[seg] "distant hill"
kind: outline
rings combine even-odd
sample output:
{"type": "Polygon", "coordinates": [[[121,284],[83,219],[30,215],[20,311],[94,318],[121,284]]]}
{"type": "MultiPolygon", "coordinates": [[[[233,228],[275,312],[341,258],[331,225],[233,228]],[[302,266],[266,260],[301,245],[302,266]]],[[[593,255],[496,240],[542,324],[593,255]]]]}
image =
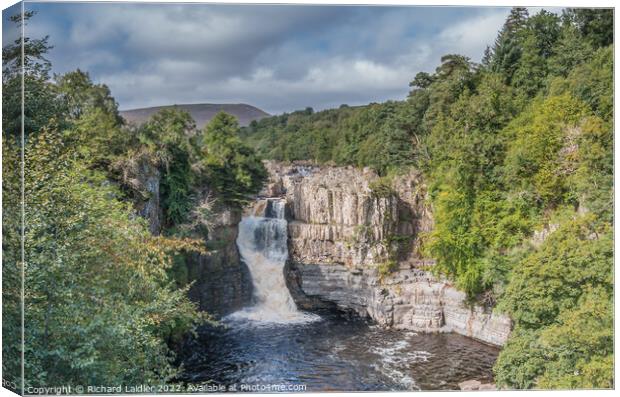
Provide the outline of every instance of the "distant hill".
{"type": "Polygon", "coordinates": [[[161,106],[135,109],[120,111],[121,115],[128,123],[141,124],[148,120],[152,115],[161,110],[167,108],[171,108],[175,106],[190,113],[196,124],[197,128],[202,129],[218,112],[223,111],[232,115],[237,118],[241,126],[248,126],[252,120],[259,120],[270,115],[262,110],[250,105],[244,104],[208,104],[188,104],[161,106]]]}

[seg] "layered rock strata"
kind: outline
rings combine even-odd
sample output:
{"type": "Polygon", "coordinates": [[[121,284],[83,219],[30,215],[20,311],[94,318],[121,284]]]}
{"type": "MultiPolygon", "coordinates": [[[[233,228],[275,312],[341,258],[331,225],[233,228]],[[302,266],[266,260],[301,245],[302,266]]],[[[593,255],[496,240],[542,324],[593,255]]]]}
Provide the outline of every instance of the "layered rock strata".
{"type": "Polygon", "coordinates": [[[308,163],[283,164],[274,162],[266,162],[271,178],[263,192],[264,196],[286,198],[288,207],[289,261],[285,269],[288,285],[299,307],[307,309],[332,308],[370,318],[382,326],[429,332],[453,331],[495,345],[503,345],[510,334],[511,322],[507,317],[495,314],[488,308],[467,304],[465,294],[457,290],[446,280],[436,278],[427,270],[434,262],[420,254],[420,235],[433,229],[432,215],[426,199],[426,189],[419,173],[415,171],[389,179],[379,177],[369,169],[362,170],[352,167],[315,166],[308,163]]]}

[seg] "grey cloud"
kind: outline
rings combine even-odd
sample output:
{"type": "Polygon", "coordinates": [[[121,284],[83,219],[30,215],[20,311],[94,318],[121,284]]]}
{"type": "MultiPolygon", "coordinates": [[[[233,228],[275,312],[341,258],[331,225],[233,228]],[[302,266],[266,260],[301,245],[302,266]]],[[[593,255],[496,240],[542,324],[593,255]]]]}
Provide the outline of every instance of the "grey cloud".
{"type": "Polygon", "coordinates": [[[351,105],[404,97],[408,90],[408,83],[418,70],[433,70],[443,53],[458,52],[479,59],[485,46],[495,35],[509,9],[503,8],[436,8],[260,6],[236,6],[108,4],[62,6],[55,10],[51,4],[40,5],[39,21],[33,32],[48,30],[54,33],[50,39],[56,46],[50,57],[57,72],[65,72],[79,67],[90,71],[94,81],[107,83],[123,108],[178,103],[205,102],[247,102],[274,114],[310,106],[320,109],[346,103],[351,105]]]}

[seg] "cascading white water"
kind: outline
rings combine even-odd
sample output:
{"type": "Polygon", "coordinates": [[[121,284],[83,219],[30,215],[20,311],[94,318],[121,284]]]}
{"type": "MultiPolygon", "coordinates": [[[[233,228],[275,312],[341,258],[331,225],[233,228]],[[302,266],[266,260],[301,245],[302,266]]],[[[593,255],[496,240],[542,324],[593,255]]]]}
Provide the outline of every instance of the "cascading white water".
{"type": "Polygon", "coordinates": [[[318,317],[298,311],[284,280],[283,268],[288,257],[287,240],[287,222],[285,218],[285,201],[278,199],[268,199],[264,211],[264,216],[248,216],[243,218],[239,225],[239,233],[236,241],[241,258],[248,267],[252,278],[255,305],[234,313],[228,317],[234,319],[247,319],[267,323],[293,323],[310,321],[318,317]]]}

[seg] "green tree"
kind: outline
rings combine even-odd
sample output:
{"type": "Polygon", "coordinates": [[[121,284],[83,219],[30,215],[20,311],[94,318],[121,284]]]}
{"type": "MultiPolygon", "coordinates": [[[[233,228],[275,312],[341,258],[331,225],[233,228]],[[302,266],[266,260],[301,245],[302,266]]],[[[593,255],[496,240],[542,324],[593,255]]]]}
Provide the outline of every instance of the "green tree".
{"type": "MultiPolygon", "coordinates": [[[[49,63],[43,56],[50,48],[46,38],[38,41],[26,39],[26,75],[25,163],[20,164],[20,144],[12,137],[19,136],[21,121],[10,120],[3,132],[3,330],[7,343],[3,345],[3,371],[19,385],[21,342],[21,270],[24,265],[26,319],[25,382],[27,386],[49,386],[50,382],[74,385],[78,384],[159,383],[171,381],[178,372],[169,346],[202,319],[182,289],[176,289],[167,275],[172,255],[179,250],[201,251],[194,241],[151,237],[143,220],[137,219],[131,206],[110,182],[107,166],[125,151],[152,149],[152,156],[167,161],[176,158],[148,138],[160,139],[164,134],[122,134],[115,101],[105,86],[92,84],[87,74],[80,71],[57,77],[56,81],[49,80],[49,63]],[[21,263],[20,165],[25,167],[25,264],[21,263]]],[[[17,95],[21,80],[17,42],[3,49],[3,65],[7,74],[3,84],[3,105],[15,110],[22,99],[17,95]]],[[[164,149],[175,149],[181,141],[172,139],[164,142],[164,149]]],[[[170,133],[163,119],[157,127],[170,133]]]]}
{"type": "Polygon", "coordinates": [[[474,89],[478,76],[475,72],[476,65],[471,62],[469,58],[456,54],[448,54],[441,57],[441,63],[436,69],[433,83],[429,87],[428,102],[428,106],[424,112],[423,121],[425,130],[430,131],[442,116],[449,113],[451,105],[457,101],[462,93],[466,90],[470,91],[474,89]]]}
{"type": "Polygon", "coordinates": [[[21,333],[23,326],[21,319],[22,306],[21,293],[22,252],[21,248],[22,224],[21,175],[19,171],[22,165],[20,145],[9,139],[3,134],[2,151],[2,304],[2,368],[3,378],[10,384],[14,384],[18,389],[13,391],[21,391],[21,380],[22,376],[21,365],[22,340],[21,333]]]}
{"type": "Polygon", "coordinates": [[[564,311],[558,318],[557,323],[541,332],[540,340],[547,353],[547,358],[545,371],[542,376],[537,379],[537,386],[546,389],[580,389],[613,388],[614,384],[613,367],[614,363],[613,348],[613,296],[604,288],[595,287],[586,289],[585,293],[581,296],[575,309],[564,311]]]}
{"type": "Polygon", "coordinates": [[[165,219],[164,220],[166,228],[177,225],[185,221],[192,204],[192,187],[196,179],[192,166],[196,153],[196,149],[192,142],[192,136],[196,134],[195,129],[195,124],[188,112],[172,108],[174,109],[164,109],[153,115],[149,121],[139,128],[137,136],[139,142],[135,150],[139,153],[148,153],[149,162],[156,165],[161,172],[161,201],[165,219]]]}
{"type": "MultiPolygon", "coordinates": [[[[22,147],[22,110],[24,114],[24,137],[26,142],[52,118],[62,119],[62,110],[55,96],[54,87],[47,82],[51,63],[44,57],[51,48],[47,38],[35,39],[20,36],[17,40],[3,47],[2,134],[3,168],[2,172],[3,232],[3,283],[2,287],[3,301],[3,376],[21,388],[21,330],[24,325],[21,320],[22,301],[21,296],[21,274],[23,267],[21,244],[22,232],[22,218],[21,173],[23,164],[21,160],[22,147]],[[22,98],[22,81],[25,95],[22,98]],[[22,109],[22,99],[25,105],[22,109]]],[[[20,29],[35,13],[27,12],[9,17],[15,29],[20,29]]]]}
{"type": "Polygon", "coordinates": [[[409,86],[414,88],[415,89],[423,89],[427,88],[434,82],[435,78],[435,77],[425,72],[418,72],[415,77],[414,80],[409,83],[409,86]]]}
{"type": "Polygon", "coordinates": [[[505,132],[513,138],[509,146],[505,163],[505,177],[508,184],[515,187],[519,190],[531,194],[531,203],[540,207],[557,205],[563,202],[570,201],[566,177],[572,173],[575,165],[573,148],[571,146],[572,134],[576,133],[584,119],[588,116],[587,107],[581,102],[567,95],[563,95],[533,102],[530,108],[514,120],[505,132]]]}
{"type": "MultiPolygon", "coordinates": [[[[502,188],[501,167],[506,149],[505,137],[497,133],[520,108],[513,89],[503,84],[501,76],[492,74],[484,77],[478,88],[478,94],[472,95],[466,90],[451,107],[448,115],[441,117],[423,142],[428,149],[430,159],[426,165],[427,174],[432,182],[430,187],[435,221],[435,228],[428,236],[425,244],[427,253],[437,261],[434,271],[454,277],[459,287],[463,289],[472,297],[490,286],[483,282],[485,269],[483,257],[491,242],[483,238],[486,234],[477,222],[483,219],[477,212],[487,210],[481,203],[480,198],[502,188]]],[[[488,235],[497,235],[497,229],[493,228],[488,235]]]]}
{"type": "Polygon", "coordinates": [[[577,8],[565,10],[565,14],[569,19],[579,30],[585,39],[596,48],[608,46],[613,43],[613,9],[577,8]]]}
{"type": "Polygon", "coordinates": [[[511,11],[498,35],[493,47],[490,63],[492,71],[499,73],[504,77],[506,82],[510,82],[515,71],[522,52],[522,40],[523,42],[522,32],[525,28],[529,14],[526,8],[514,7],[511,11]]]}
{"type": "Polygon", "coordinates": [[[118,112],[118,106],[109,89],[105,84],[94,84],[90,78],[88,73],[77,69],[76,71],[67,73],[63,75],[55,75],[55,82],[61,99],[67,108],[68,116],[74,119],[78,119],[85,114],[96,109],[100,109],[104,113],[109,114],[115,118],[118,124],[122,124],[122,119],[118,112]]]}
{"type": "Polygon", "coordinates": [[[220,194],[225,202],[234,206],[244,205],[250,198],[259,191],[266,176],[266,170],[251,148],[243,144],[239,136],[239,130],[238,121],[232,116],[220,111],[203,130],[201,152],[201,165],[204,169],[205,175],[209,184],[220,194]]]}
{"type": "Polygon", "coordinates": [[[559,38],[553,55],[549,60],[548,66],[550,75],[566,77],[570,71],[578,65],[591,59],[594,50],[589,42],[583,39],[578,29],[564,16],[562,22],[561,34],[559,38]]]}
{"type": "MultiPolygon", "coordinates": [[[[41,39],[33,39],[26,37],[20,37],[12,43],[3,47],[3,99],[2,103],[3,111],[3,134],[8,138],[19,140],[21,136],[22,118],[22,63],[23,65],[24,105],[23,109],[24,115],[24,132],[26,139],[31,135],[37,132],[52,118],[62,120],[63,110],[62,102],[57,100],[55,86],[48,81],[51,65],[45,56],[52,47],[48,42],[48,36],[41,39]],[[22,57],[22,38],[23,42],[23,60],[22,57]]],[[[20,27],[36,14],[32,10],[22,14],[11,16],[10,21],[20,27]]]]}
{"type": "MultiPolygon", "coordinates": [[[[156,382],[170,382],[177,372],[167,342],[190,329],[200,318],[182,290],[174,290],[166,275],[171,253],[180,249],[196,250],[197,246],[191,241],[156,238],[149,234],[143,221],[135,218],[129,205],[118,200],[119,195],[100,172],[87,169],[73,145],[53,122],[30,140],[26,148],[25,190],[27,201],[25,240],[25,322],[25,385],[30,386],[46,386],[58,382],[69,385],[156,382]]],[[[3,293],[10,295],[20,291],[15,263],[19,259],[9,255],[10,263],[4,262],[3,272],[8,275],[3,293]]],[[[19,365],[19,349],[9,344],[3,349],[5,368],[15,374],[13,366],[19,365]]],[[[10,178],[5,181],[6,200],[13,201],[20,188],[20,178],[10,178]]],[[[6,316],[2,325],[8,339],[20,326],[12,316],[6,316]]],[[[19,239],[8,238],[3,241],[5,252],[19,252],[19,239]]],[[[10,214],[10,226],[20,214],[10,214]]],[[[10,304],[2,309],[12,310],[10,304]]]]}
{"type": "Polygon", "coordinates": [[[112,177],[113,173],[111,167],[118,157],[125,153],[131,145],[131,134],[123,130],[123,122],[118,111],[118,106],[108,87],[102,84],[94,84],[87,73],[79,70],[56,76],[54,86],[65,111],[66,131],[67,139],[72,139],[84,162],[90,163],[90,167],[99,169],[106,172],[112,177]]]}
{"type": "Polygon", "coordinates": [[[548,72],[548,59],[555,54],[556,43],[560,36],[560,19],[555,14],[542,10],[537,14],[529,18],[521,32],[522,41],[521,44],[521,54],[512,78],[512,84],[516,87],[521,88],[530,97],[534,97],[543,86],[548,72]]]}
{"type": "Polygon", "coordinates": [[[607,122],[611,122],[613,118],[613,102],[614,98],[613,83],[613,48],[611,47],[600,48],[591,55],[589,61],[578,65],[568,74],[567,78],[561,78],[553,80],[550,85],[550,93],[556,95],[568,93],[584,102],[590,107],[593,112],[607,122]]]}

